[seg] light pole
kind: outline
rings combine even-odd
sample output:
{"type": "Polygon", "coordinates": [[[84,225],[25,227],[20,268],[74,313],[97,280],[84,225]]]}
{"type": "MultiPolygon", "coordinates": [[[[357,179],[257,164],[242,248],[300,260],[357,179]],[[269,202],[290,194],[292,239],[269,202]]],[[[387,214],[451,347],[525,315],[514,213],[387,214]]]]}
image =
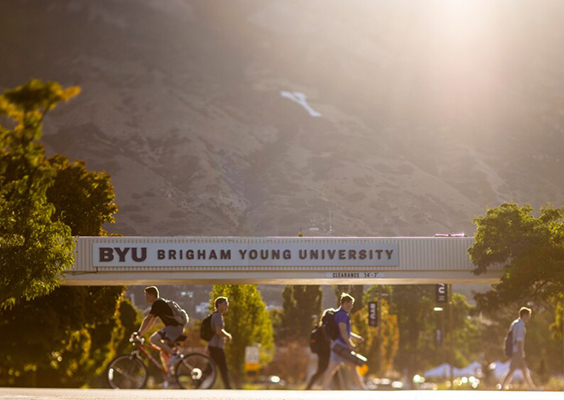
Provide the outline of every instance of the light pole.
{"type": "Polygon", "coordinates": [[[377,309],[378,316],[377,318],[378,340],[378,344],[377,371],[380,376],[382,372],[382,346],[383,340],[382,336],[383,332],[382,313],[382,297],[388,297],[388,307],[389,305],[389,293],[382,293],[382,287],[383,286],[379,285],[378,297],[377,304],[378,304],[377,309]]]}
{"type": "Polygon", "coordinates": [[[382,313],[381,309],[382,287],[383,286],[379,285],[378,304],[378,352],[377,369],[379,377],[381,374],[382,354],[381,356],[382,350],[382,323],[381,319],[382,313]]]}

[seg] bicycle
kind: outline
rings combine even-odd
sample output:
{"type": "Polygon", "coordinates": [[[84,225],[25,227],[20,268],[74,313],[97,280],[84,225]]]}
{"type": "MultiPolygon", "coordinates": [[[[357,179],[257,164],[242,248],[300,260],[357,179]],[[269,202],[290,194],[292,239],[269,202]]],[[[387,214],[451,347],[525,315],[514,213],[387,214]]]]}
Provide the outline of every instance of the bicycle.
{"type": "Polygon", "coordinates": [[[176,383],[181,389],[208,389],[213,386],[217,377],[217,369],[215,363],[208,355],[198,352],[193,352],[185,355],[179,350],[181,342],[186,341],[186,336],[182,335],[173,343],[173,354],[170,356],[178,358],[170,368],[170,372],[167,374],[165,368],[160,361],[151,355],[150,350],[161,351],[158,347],[149,343],[145,343],[145,339],[133,335],[129,340],[135,348],[131,353],[117,356],[108,365],[106,378],[109,384],[113,389],[143,389],[146,385],[148,377],[148,368],[143,358],[152,362],[162,373],[164,377],[164,388],[168,388],[172,384],[176,383]]]}

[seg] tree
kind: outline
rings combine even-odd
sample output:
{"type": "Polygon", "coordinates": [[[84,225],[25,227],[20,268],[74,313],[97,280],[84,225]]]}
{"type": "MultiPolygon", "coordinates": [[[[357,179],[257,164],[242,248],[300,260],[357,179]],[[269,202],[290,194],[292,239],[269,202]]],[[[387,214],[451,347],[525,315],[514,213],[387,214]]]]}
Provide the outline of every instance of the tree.
{"type": "Polygon", "coordinates": [[[368,308],[366,307],[354,313],[351,319],[353,330],[364,338],[364,342],[357,344],[357,352],[368,357],[368,365],[370,373],[382,375],[392,370],[394,362],[399,346],[399,333],[398,320],[396,315],[391,315],[389,306],[387,300],[382,300],[381,304],[382,308],[381,313],[381,318],[378,328],[368,326],[368,308]],[[380,369],[378,369],[378,353],[380,353],[380,358],[381,362],[380,369]],[[379,348],[379,335],[381,335],[381,348],[379,348]]]}
{"type": "MultiPolygon", "coordinates": [[[[499,207],[487,209],[486,215],[476,217],[473,221],[477,228],[475,235],[475,242],[468,250],[471,260],[476,265],[475,274],[482,274],[494,267],[502,266],[502,277],[499,284],[493,285],[491,291],[474,295],[480,311],[491,318],[494,323],[487,329],[493,333],[488,336],[498,338],[505,334],[510,323],[515,317],[517,311],[522,305],[534,303],[533,318],[528,325],[528,337],[526,341],[526,352],[528,347],[535,350],[527,352],[530,366],[533,370],[537,368],[545,373],[558,371],[562,368],[561,353],[561,342],[555,342],[554,338],[561,339],[563,330],[562,309],[564,282],[564,208],[555,208],[551,205],[541,208],[538,218],[534,214],[534,210],[529,204],[503,203],[499,207]],[[546,318],[550,312],[556,321],[549,326],[546,318]],[[552,339],[547,336],[552,329],[552,339]],[[533,343],[537,343],[539,347],[533,347],[533,343]]],[[[485,352],[494,355],[495,350],[485,352]]]]}
{"type": "Polygon", "coordinates": [[[272,326],[266,306],[256,285],[215,285],[210,295],[210,310],[212,310],[215,298],[222,296],[228,297],[230,305],[228,312],[224,314],[226,330],[232,334],[234,340],[226,346],[226,356],[229,369],[234,381],[238,384],[242,382],[244,374],[245,354],[245,347],[257,344],[261,346],[260,363],[264,366],[272,359],[273,341],[273,333],[272,326]]]}
{"type": "Polygon", "coordinates": [[[61,155],[56,155],[48,160],[55,171],[55,178],[52,186],[47,189],[47,198],[55,207],[52,220],[60,220],[70,227],[73,236],[103,236],[107,234],[102,224],[115,222],[114,215],[117,211],[114,189],[110,181],[111,176],[104,171],[98,172],[87,170],[83,161],[70,162],[68,158],[61,155]]]}
{"type": "Polygon", "coordinates": [[[14,122],[11,129],[0,125],[0,268],[3,272],[0,276],[0,308],[12,307],[21,299],[30,299],[50,293],[59,283],[57,276],[64,270],[72,267],[74,261],[72,252],[74,244],[70,229],[61,221],[52,219],[55,210],[53,205],[47,201],[47,190],[53,183],[55,172],[45,158],[43,146],[39,141],[42,134],[42,125],[45,115],[61,101],[67,101],[80,92],[76,86],[64,89],[57,83],[33,80],[25,85],[5,92],[0,98],[0,116],[6,116],[14,122]]]}
{"type": "Polygon", "coordinates": [[[47,296],[28,301],[19,302],[11,308],[2,311],[0,321],[0,329],[3,338],[0,342],[0,385],[39,386],[50,387],[54,386],[73,387],[81,386],[91,377],[100,372],[106,362],[114,355],[116,346],[123,329],[119,320],[118,305],[124,288],[116,287],[72,287],[62,286],[47,296]]]}
{"type": "Polygon", "coordinates": [[[309,340],[309,336],[313,325],[317,322],[316,317],[320,317],[323,294],[320,285],[286,285],[282,293],[283,301],[283,306],[280,326],[281,330],[279,334],[282,340],[295,340],[299,339],[303,342],[309,340]]]}
{"type": "MultiPolygon", "coordinates": [[[[443,332],[443,345],[437,349],[435,342],[435,330],[440,326],[448,327],[448,320],[446,315],[434,311],[435,302],[433,285],[402,285],[393,287],[393,299],[391,312],[397,315],[400,334],[400,342],[395,364],[398,370],[406,373],[410,377],[429,368],[448,361],[448,355],[450,337],[447,332],[443,332]],[[444,317],[444,324],[440,319],[444,317]]],[[[481,346],[480,338],[481,330],[480,324],[474,319],[468,318],[473,311],[463,295],[455,293],[453,297],[453,327],[455,354],[454,359],[456,367],[464,367],[480,352],[481,346]]]]}
{"type": "Polygon", "coordinates": [[[475,274],[482,274],[492,267],[500,264],[504,269],[500,284],[494,285],[491,291],[475,296],[480,310],[492,310],[516,301],[545,300],[559,298],[564,288],[564,208],[558,209],[549,206],[541,209],[540,217],[534,217],[532,207],[526,204],[521,207],[514,203],[503,203],[499,207],[488,209],[485,216],[477,217],[473,220],[477,227],[474,244],[468,250],[472,262],[476,265],[475,274]]]}
{"type": "Polygon", "coordinates": [[[9,221],[0,228],[1,263],[14,268],[0,278],[0,288],[15,281],[10,274],[20,273],[23,279],[39,280],[43,289],[22,293],[17,286],[4,292],[10,296],[0,298],[5,307],[0,312],[0,329],[11,337],[0,344],[0,381],[6,384],[81,386],[94,375],[99,374],[112,356],[124,333],[118,308],[122,301],[123,287],[66,287],[55,289],[58,283],[56,275],[72,266],[72,235],[105,235],[102,223],[113,222],[117,207],[114,202],[114,194],[108,173],[87,171],[83,162],[72,162],[60,155],[45,160],[43,146],[40,141],[42,122],[45,115],[58,101],[67,100],[78,93],[78,88],[62,89],[57,83],[32,81],[26,85],[4,94],[0,101],[0,110],[15,121],[14,129],[0,128],[1,149],[0,158],[0,220],[9,221]],[[58,253],[52,249],[49,241],[59,242],[58,253]],[[43,253],[29,250],[46,244],[43,253]],[[41,299],[35,297],[50,293],[41,299]]]}

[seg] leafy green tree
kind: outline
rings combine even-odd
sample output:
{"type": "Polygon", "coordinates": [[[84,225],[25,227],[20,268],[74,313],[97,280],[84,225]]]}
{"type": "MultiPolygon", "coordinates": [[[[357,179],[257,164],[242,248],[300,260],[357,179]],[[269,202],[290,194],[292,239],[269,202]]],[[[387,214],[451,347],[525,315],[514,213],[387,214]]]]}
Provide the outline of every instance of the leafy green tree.
{"type": "Polygon", "coordinates": [[[0,385],[38,386],[51,387],[55,386],[70,387],[82,386],[91,376],[99,373],[105,361],[114,355],[116,342],[119,337],[115,331],[123,331],[117,307],[124,288],[116,287],[64,287],[59,288],[47,296],[28,301],[19,302],[11,308],[2,311],[0,321],[0,329],[3,338],[0,342],[0,385]]]}
{"type": "Polygon", "coordinates": [[[368,326],[368,307],[359,310],[352,315],[351,321],[354,331],[364,338],[364,342],[357,344],[357,351],[368,358],[368,365],[370,373],[382,375],[392,370],[394,362],[399,346],[399,330],[397,316],[390,314],[390,310],[387,300],[382,300],[381,320],[378,328],[368,326]],[[378,369],[378,356],[379,352],[381,356],[381,362],[380,369],[378,369]],[[381,348],[379,348],[379,335],[381,335],[381,348]]]}
{"type": "Polygon", "coordinates": [[[0,99],[0,111],[14,120],[13,128],[0,128],[1,151],[0,156],[0,218],[10,222],[0,227],[0,263],[7,263],[14,268],[0,278],[0,287],[4,291],[0,300],[4,307],[0,312],[0,329],[10,333],[11,339],[0,344],[0,381],[9,384],[53,386],[81,386],[89,379],[102,371],[106,363],[115,353],[115,349],[125,333],[117,310],[122,301],[123,287],[66,287],[53,290],[58,283],[56,275],[72,266],[72,235],[105,235],[102,223],[113,222],[117,208],[109,175],[104,172],[89,172],[82,162],[71,162],[60,154],[45,160],[43,146],[40,140],[43,117],[60,101],[67,100],[78,93],[78,88],[62,89],[58,83],[34,81],[6,93],[0,99]],[[18,280],[9,274],[21,274],[22,284],[36,285],[35,280],[42,289],[20,292],[18,280]],[[59,242],[58,254],[52,250],[50,241],[59,242]],[[2,286],[14,283],[14,288],[7,290],[2,286]],[[42,252],[33,249],[45,246],[42,252]],[[51,293],[40,299],[35,297],[51,293]]]}
{"type": "Polygon", "coordinates": [[[61,220],[53,220],[54,206],[48,202],[46,191],[53,183],[55,172],[44,156],[44,147],[39,141],[42,134],[42,126],[45,115],[61,101],[66,101],[75,96],[79,91],[78,87],[62,88],[58,83],[33,80],[25,85],[5,92],[0,98],[0,116],[4,116],[12,121],[10,127],[0,126],[0,268],[3,272],[0,276],[0,309],[12,306],[21,299],[30,299],[50,293],[59,283],[57,276],[64,270],[72,267],[74,261],[72,252],[74,245],[70,230],[61,220]]]}
{"type": "Polygon", "coordinates": [[[486,215],[473,218],[477,228],[475,236],[476,241],[468,250],[471,260],[476,265],[475,274],[481,274],[498,265],[503,266],[503,274],[500,283],[492,286],[492,290],[475,295],[479,310],[491,316],[502,309],[509,307],[514,310],[531,301],[540,304],[544,304],[546,309],[555,309],[555,320],[551,327],[554,338],[562,338],[563,324],[561,309],[564,289],[564,208],[556,208],[549,206],[541,208],[538,218],[533,215],[533,209],[528,203],[520,207],[517,203],[503,203],[499,207],[488,209],[486,215]]]}
{"type": "MultiPolygon", "coordinates": [[[[556,339],[551,331],[550,327],[553,322],[556,310],[552,302],[532,304],[533,312],[530,320],[527,324],[527,331],[525,343],[525,349],[528,367],[545,383],[550,375],[556,376],[560,375],[563,369],[563,345],[561,337],[556,339]]],[[[507,322],[509,322],[517,317],[517,308],[512,308],[512,317],[507,322]]],[[[506,332],[509,325],[510,324],[506,323],[504,326],[506,332]]]]}
{"type": "Polygon", "coordinates": [[[48,160],[49,163],[55,171],[55,178],[52,186],[47,189],[47,199],[56,207],[52,219],[61,221],[71,228],[72,236],[103,236],[107,234],[102,224],[115,222],[114,215],[117,211],[114,189],[110,181],[111,176],[107,173],[87,170],[83,161],[70,162],[67,158],[61,155],[56,155],[48,160]]]}
{"type": "Polygon", "coordinates": [[[308,341],[312,327],[317,321],[321,313],[321,309],[323,294],[320,285],[286,285],[282,293],[283,301],[280,330],[280,337],[284,340],[295,340],[308,341]]]}
{"type": "Polygon", "coordinates": [[[480,310],[493,310],[516,301],[547,300],[559,299],[564,289],[564,208],[558,209],[549,206],[541,209],[539,217],[533,216],[533,209],[528,203],[521,207],[514,203],[503,203],[499,207],[488,209],[485,216],[476,217],[473,221],[476,225],[475,242],[468,250],[471,260],[476,265],[475,274],[482,274],[492,267],[498,265],[503,266],[503,274],[500,284],[493,286],[492,290],[475,296],[480,310]]]}
{"type": "Polygon", "coordinates": [[[273,309],[269,311],[269,318],[270,318],[274,334],[274,340],[276,344],[283,340],[284,330],[282,320],[283,310],[279,309],[273,309]]]}
{"type": "MultiPolygon", "coordinates": [[[[391,312],[397,315],[400,334],[400,344],[395,363],[397,369],[402,372],[406,372],[410,377],[436,365],[449,361],[450,344],[448,313],[446,308],[441,312],[435,312],[434,285],[402,285],[393,287],[391,312]],[[443,328],[443,345],[437,348],[435,341],[435,330],[439,327],[443,328]]],[[[481,326],[475,319],[469,318],[473,310],[463,295],[455,293],[453,297],[453,332],[455,353],[454,357],[455,367],[464,367],[479,356],[481,345],[481,326]]]]}
{"type": "Polygon", "coordinates": [[[137,331],[141,324],[143,317],[142,312],[136,309],[132,302],[128,298],[122,297],[119,303],[118,313],[120,322],[124,329],[124,334],[121,338],[120,342],[115,346],[116,350],[116,354],[120,354],[129,351],[131,347],[129,340],[131,333],[137,331]]]}
{"type": "Polygon", "coordinates": [[[230,305],[228,310],[224,315],[226,330],[232,334],[233,340],[226,347],[226,356],[229,369],[234,381],[239,385],[244,379],[245,347],[257,344],[261,345],[260,362],[263,366],[269,363],[273,355],[273,333],[272,326],[266,306],[256,285],[239,285],[229,284],[227,285],[215,285],[210,295],[210,310],[212,310],[215,298],[222,296],[228,297],[230,305]]]}

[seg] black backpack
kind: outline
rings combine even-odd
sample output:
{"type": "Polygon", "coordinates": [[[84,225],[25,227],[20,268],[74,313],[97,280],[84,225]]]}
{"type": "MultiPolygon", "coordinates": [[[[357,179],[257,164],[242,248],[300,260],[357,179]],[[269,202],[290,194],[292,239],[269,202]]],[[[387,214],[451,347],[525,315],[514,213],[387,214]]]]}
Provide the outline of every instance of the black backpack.
{"type": "Polygon", "coordinates": [[[204,340],[209,342],[213,337],[215,333],[212,328],[212,322],[211,324],[212,315],[214,314],[209,314],[202,322],[200,326],[200,338],[204,340]]]}
{"type": "Polygon", "coordinates": [[[513,331],[510,327],[510,329],[505,339],[504,348],[504,352],[506,356],[506,357],[511,358],[513,354],[513,331]]]}
{"type": "Polygon", "coordinates": [[[324,330],[322,326],[317,326],[311,331],[310,338],[310,349],[314,354],[318,354],[322,352],[324,347],[329,348],[328,342],[325,336],[324,330]]]}
{"type": "Polygon", "coordinates": [[[339,335],[339,329],[335,320],[335,315],[338,311],[334,309],[328,309],[324,314],[322,318],[322,324],[323,330],[327,338],[331,340],[336,340],[339,335]]]}

